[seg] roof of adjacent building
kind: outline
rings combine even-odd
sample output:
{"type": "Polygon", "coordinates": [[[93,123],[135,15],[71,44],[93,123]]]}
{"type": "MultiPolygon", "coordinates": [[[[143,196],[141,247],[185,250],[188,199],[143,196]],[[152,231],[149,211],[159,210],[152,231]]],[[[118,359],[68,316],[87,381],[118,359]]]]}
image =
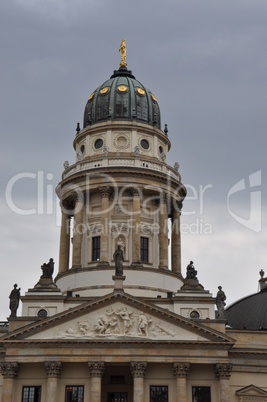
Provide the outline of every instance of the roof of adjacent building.
{"type": "Polygon", "coordinates": [[[124,67],[120,67],[119,70],[115,70],[112,76],[95,90],[90,96],[86,104],[84,114],[84,127],[109,120],[133,120],[161,128],[160,111],[158,103],[156,98],[151,91],[144,86],[140,81],[136,80],[131,71],[124,67]]]}
{"type": "Polygon", "coordinates": [[[228,325],[233,329],[242,330],[267,330],[267,288],[264,288],[259,292],[252,295],[246,297],[240,300],[229,306],[226,310],[226,316],[228,321],[228,325]]]}

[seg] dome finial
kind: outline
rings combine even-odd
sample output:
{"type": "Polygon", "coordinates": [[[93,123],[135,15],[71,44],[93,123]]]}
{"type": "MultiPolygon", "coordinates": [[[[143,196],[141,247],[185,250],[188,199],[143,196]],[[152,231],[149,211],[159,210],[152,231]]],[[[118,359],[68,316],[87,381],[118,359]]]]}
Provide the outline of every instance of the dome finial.
{"type": "Polygon", "coordinates": [[[126,46],[125,39],[123,39],[122,38],[121,43],[119,50],[121,58],[120,68],[121,67],[127,67],[126,58],[126,46]]]}

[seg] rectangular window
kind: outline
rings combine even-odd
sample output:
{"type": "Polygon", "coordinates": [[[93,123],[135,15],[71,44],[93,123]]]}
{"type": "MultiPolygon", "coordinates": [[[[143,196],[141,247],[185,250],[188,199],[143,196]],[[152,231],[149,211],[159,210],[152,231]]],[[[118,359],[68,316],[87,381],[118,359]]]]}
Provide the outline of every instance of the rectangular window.
{"type": "Polygon", "coordinates": [[[168,402],[168,386],[150,386],[150,402],[168,402]]]}
{"type": "Polygon", "coordinates": [[[41,400],[41,386],[24,386],[22,392],[22,402],[40,402],[41,400]]]}
{"type": "Polygon", "coordinates": [[[192,387],[192,401],[195,402],[211,402],[210,387],[192,387]]]}
{"type": "Polygon", "coordinates": [[[144,237],[141,237],[141,242],[140,246],[141,250],[140,249],[141,255],[141,261],[144,262],[148,262],[149,260],[149,239],[144,237]]]}
{"type": "Polygon", "coordinates": [[[84,386],[66,386],[66,391],[65,402],[83,402],[84,400],[84,386]]]}
{"type": "Polygon", "coordinates": [[[110,392],[112,393],[108,393],[108,402],[128,402],[128,394],[125,392],[110,392]]]}
{"type": "Polygon", "coordinates": [[[92,238],[92,261],[99,261],[100,257],[100,236],[97,236],[92,238]]]}

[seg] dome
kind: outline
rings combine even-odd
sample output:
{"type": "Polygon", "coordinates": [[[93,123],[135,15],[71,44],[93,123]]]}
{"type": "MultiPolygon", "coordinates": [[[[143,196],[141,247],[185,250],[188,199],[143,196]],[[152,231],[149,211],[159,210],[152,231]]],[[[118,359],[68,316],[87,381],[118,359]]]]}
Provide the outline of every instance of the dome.
{"type": "Polygon", "coordinates": [[[226,310],[226,315],[229,326],[233,329],[242,330],[242,329],[251,330],[267,330],[267,287],[260,291],[260,292],[246,297],[236,302],[230,306],[226,310]]]}
{"type": "Polygon", "coordinates": [[[131,71],[124,67],[120,67],[120,69],[114,71],[113,75],[93,92],[90,96],[86,104],[84,114],[84,127],[109,120],[133,120],[160,128],[160,112],[157,100],[150,90],[144,87],[140,82],[136,80],[131,71]]]}

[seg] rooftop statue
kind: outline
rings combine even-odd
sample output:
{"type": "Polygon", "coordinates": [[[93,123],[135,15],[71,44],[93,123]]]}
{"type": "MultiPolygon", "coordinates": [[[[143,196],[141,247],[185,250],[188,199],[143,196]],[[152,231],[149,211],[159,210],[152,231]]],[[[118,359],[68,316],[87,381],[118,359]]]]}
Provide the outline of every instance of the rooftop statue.
{"type": "Polygon", "coordinates": [[[43,272],[43,276],[42,274],[41,279],[52,279],[52,277],[54,270],[54,263],[53,258],[50,258],[49,262],[48,263],[44,263],[41,267],[41,268],[43,272]]]}
{"type": "Polygon", "coordinates": [[[190,263],[187,267],[187,272],[186,279],[195,279],[197,275],[197,272],[193,264],[193,261],[190,261],[190,263]]]}
{"type": "Polygon", "coordinates": [[[126,58],[126,48],[125,39],[122,39],[121,44],[119,49],[120,53],[121,59],[120,67],[127,67],[126,58]]]}
{"type": "Polygon", "coordinates": [[[17,284],[14,284],[14,287],[9,296],[10,302],[9,307],[11,311],[10,317],[16,317],[16,313],[19,305],[20,297],[20,292],[21,288],[17,289],[17,284]]]}
{"type": "Polygon", "coordinates": [[[224,306],[225,308],[226,302],[225,304],[226,297],[225,293],[222,291],[222,287],[220,286],[218,286],[219,291],[217,292],[216,301],[215,299],[218,312],[218,318],[223,319],[227,318],[225,316],[224,306]]]}

